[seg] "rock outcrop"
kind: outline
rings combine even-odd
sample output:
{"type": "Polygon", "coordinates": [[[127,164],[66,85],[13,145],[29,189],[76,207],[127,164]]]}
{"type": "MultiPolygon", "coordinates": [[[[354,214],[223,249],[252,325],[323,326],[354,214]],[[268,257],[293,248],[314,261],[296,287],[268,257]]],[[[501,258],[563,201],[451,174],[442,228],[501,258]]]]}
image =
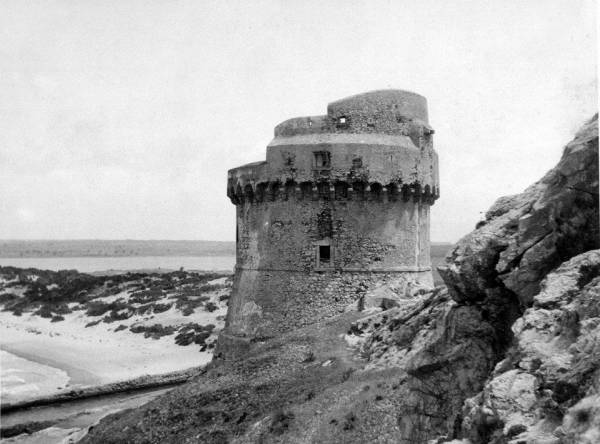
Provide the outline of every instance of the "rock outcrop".
{"type": "Polygon", "coordinates": [[[497,365],[492,377],[486,384],[482,392],[467,401],[465,406],[464,433],[474,442],[504,443],[511,439],[517,442],[559,443],[562,438],[564,442],[600,442],[598,425],[600,421],[598,405],[593,406],[599,395],[600,381],[600,250],[594,250],[573,258],[548,275],[541,285],[542,291],[534,297],[533,305],[512,325],[515,341],[506,358],[497,365]]]}
{"type": "Polygon", "coordinates": [[[446,266],[439,269],[453,299],[462,304],[472,304],[483,307],[491,300],[506,308],[526,310],[523,316],[513,322],[495,325],[500,329],[512,324],[511,330],[496,330],[507,346],[514,336],[514,344],[508,349],[506,358],[497,365],[492,377],[481,393],[466,402],[461,434],[476,442],[555,442],[564,439],[580,427],[572,413],[562,429],[557,428],[564,419],[566,410],[586,395],[595,396],[597,383],[593,383],[600,356],[594,349],[598,337],[595,328],[600,301],[594,277],[598,275],[598,252],[591,252],[569,260],[574,256],[600,246],[598,222],[598,121],[596,116],[583,126],[573,141],[568,144],[558,165],[522,194],[500,198],[487,213],[485,224],[461,240],[449,254],[446,266]],[[544,280],[545,276],[564,261],[568,261],[544,280]]]}
{"type": "Polygon", "coordinates": [[[448,265],[438,269],[453,298],[458,301],[481,301],[493,293],[498,293],[507,299],[516,296],[522,308],[528,307],[539,290],[541,281],[548,272],[575,255],[598,247],[598,119],[597,114],[581,128],[574,139],[565,147],[563,155],[557,166],[551,170],[539,181],[520,194],[501,198],[487,211],[485,223],[479,228],[460,240],[447,258],[448,265]]]}
{"type": "Polygon", "coordinates": [[[453,247],[441,272],[447,286],[428,291],[415,290],[409,299],[398,297],[399,289],[380,287],[365,304],[385,309],[379,313],[350,312],[255,345],[247,358],[236,362],[215,363],[194,381],[139,409],[114,415],[94,428],[83,442],[342,443],[515,443],[600,443],[600,246],[598,228],[598,117],[587,122],[567,146],[558,165],[522,194],[499,199],[486,215],[486,222],[453,247]]]}

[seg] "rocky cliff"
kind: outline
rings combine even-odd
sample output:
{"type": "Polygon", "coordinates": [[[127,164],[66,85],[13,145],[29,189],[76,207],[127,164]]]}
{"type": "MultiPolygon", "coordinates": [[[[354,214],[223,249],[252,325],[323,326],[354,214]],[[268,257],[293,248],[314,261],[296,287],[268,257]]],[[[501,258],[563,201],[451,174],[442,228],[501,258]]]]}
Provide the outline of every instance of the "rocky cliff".
{"type": "Polygon", "coordinates": [[[264,343],[256,343],[246,359],[237,362],[217,363],[206,369],[194,381],[138,409],[107,417],[85,437],[85,442],[135,442],[336,443],[395,442],[402,443],[453,442],[474,443],[600,443],[600,259],[598,227],[598,116],[586,123],[566,149],[558,165],[521,194],[499,199],[486,215],[486,221],[455,245],[440,272],[447,286],[393,295],[398,289],[387,289],[383,312],[353,312],[303,328],[264,343]]]}

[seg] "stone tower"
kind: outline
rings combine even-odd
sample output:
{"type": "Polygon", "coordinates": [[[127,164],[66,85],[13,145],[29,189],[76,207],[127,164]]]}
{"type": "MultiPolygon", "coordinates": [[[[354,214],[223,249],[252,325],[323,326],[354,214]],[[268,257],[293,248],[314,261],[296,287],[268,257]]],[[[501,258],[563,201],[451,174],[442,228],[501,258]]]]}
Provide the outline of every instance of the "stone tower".
{"type": "Polygon", "coordinates": [[[267,147],[266,160],[234,168],[228,171],[227,194],[237,209],[237,258],[233,288],[225,328],[219,337],[216,356],[226,358],[242,354],[249,343],[338,314],[377,283],[385,282],[391,284],[409,280],[432,285],[429,231],[429,208],[439,196],[438,159],[432,145],[433,130],[428,123],[426,98],[414,93],[398,90],[379,90],[350,97],[328,104],[327,115],[289,119],[275,127],[274,138],[267,147]]]}

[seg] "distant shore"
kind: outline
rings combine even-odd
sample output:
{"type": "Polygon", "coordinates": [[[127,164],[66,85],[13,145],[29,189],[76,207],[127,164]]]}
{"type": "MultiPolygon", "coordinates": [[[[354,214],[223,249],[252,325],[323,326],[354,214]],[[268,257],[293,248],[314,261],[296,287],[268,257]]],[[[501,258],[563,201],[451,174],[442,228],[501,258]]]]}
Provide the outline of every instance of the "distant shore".
{"type": "Polygon", "coordinates": [[[21,257],[4,258],[0,257],[0,266],[11,266],[24,269],[33,268],[44,270],[76,270],[82,273],[88,273],[98,275],[108,275],[121,274],[129,272],[156,273],[163,273],[180,270],[182,268],[188,271],[232,273],[235,262],[235,254],[226,256],[137,256],[127,257],[123,256],[111,257],[88,256],[84,257],[33,257],[29,258],[21,257]]]}
{"type": "Polygon", "coordinates": [[[32,258],[69,257],[125,257],[148,256],[228,256],[235,255],[235,242],[225,241],[155,240],[4,240],[0,239],[0,258],[32,258]]]}

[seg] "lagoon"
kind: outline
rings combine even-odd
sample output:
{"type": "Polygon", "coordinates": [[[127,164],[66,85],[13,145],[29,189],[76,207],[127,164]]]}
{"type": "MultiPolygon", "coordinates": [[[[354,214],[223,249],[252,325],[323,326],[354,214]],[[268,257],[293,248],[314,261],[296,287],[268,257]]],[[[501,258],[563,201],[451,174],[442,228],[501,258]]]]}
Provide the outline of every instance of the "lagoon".
{"type": "Polygon", "coordinates": [[[233,271],[236,258],[232,256],[132,256],[110,257],[48,257],[38,258],[34,257],[28,258],[0,258],[0,266],[12,266],[20,268],[33,268],[56,271],[67,269],[75,269],[81,272],[87,273],[103,271],[160,269],[167,270],[177,270],[182,267],[186,270],[221,271],[233,271]]]}

